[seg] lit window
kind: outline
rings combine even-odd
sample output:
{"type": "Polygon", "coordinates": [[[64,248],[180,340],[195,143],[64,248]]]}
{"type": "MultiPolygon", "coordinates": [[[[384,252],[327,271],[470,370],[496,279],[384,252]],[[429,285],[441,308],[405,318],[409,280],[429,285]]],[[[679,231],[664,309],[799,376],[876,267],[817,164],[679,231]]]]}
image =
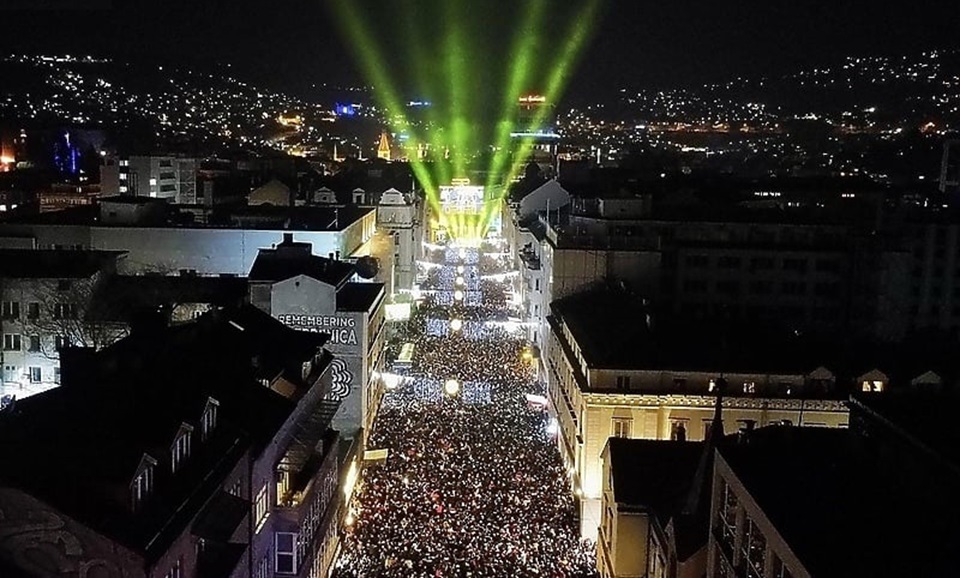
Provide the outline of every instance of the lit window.
{"type": "Polygon", "coordinates": [[[275,542],[275,571],[279,574],[295,574],[297,570],[297,555],[296,544],[297,533],[277,532],[275,542]]]}
{"type": "Polygon", "coordinates": [[[256,528],[258,532],[261,528],[268,515],[268,504],[269,496],[268,487],[265,482],[258,492],[254,506],[254,516],[256,528]]]}
{"type": "Polygon", "coordinates": [[[178,471],[189,457],[191,449],[191,441],[192,429],[189,425],[184,424],[171,449],[172,459],[172,468],[173,472],[178,471]]]}
{"type": "Polygon", "coordinates": [[[128,192],[128,187],[125,185],[120,185],[119,187],[119,191],[120,193],[124,193],[128,192]]]}
{"type": "Polygon", "coordinates": [[[743,393],[748,394],[752,394],[756,393],[755,382],[744,382],[743,387],[743,393]]]}
{"type": "Polygon", "coordinates": [[[212,398],[210,398],[204,411],[201,422],[202,428],[202,439],[205,441],[217,426],[218,412],[219,402],[212,398]]]}
{"type": "Polygon", "coordinates": [[[870,381],[862,381],[862,392],[882,392],[884,388],[884,384],[883,381],[875,380],[870,381]]]}
{"type": "Polygon", "coordinates": [[[155,463],[150,457],[144,457],[145,464],[141,471],[134,479],[131,485],[131,489],[132,501],[134,510],[137,510],[153,491],[154,479],[153,467],[155,463]]]}
{"type": "Polygon", "coordinates": [[[181,561],[177,560],[169,571],[166,573],[165,578],[182,578],[181,561]]]}

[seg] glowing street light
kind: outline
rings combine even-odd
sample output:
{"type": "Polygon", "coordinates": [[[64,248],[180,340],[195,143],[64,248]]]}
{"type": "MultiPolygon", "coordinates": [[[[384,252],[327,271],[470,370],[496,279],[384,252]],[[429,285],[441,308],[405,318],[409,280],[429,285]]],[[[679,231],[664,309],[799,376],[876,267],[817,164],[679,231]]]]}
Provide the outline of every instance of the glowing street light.
{"type": "Polygon", "coordinates": [[[461,290],[456,290],[454,293],[454,299],[457,301],[463,301],[464,297],[464,292],[461,290]]]}
{"type": "Polygon", "coordinates": [[[455,282],[456,286],[460,287],[464,285],[465,281],[464,277],[460,276],[456,277],[455,282]]]}
{"type": "Polygon", "coordinates": [[[463,275],[465,271],[465,267],[462,265],[458,265],[456,269],[456,271],[459,275],[463,275]]]}
{"type": "Polygon", "coordinates": [[[460,393],[461,387],[460,383],[454,379],[447,379],[444,384],[444,391],[448,396],[453,397],[457,396],[460,393]]]}
{"type": "Polygon", "coordinates": [[[454,319],[450,321],[450,329],[454,332],[458,332],[462,329],[463,325],[462,320],[458,319],[454,319]]]}

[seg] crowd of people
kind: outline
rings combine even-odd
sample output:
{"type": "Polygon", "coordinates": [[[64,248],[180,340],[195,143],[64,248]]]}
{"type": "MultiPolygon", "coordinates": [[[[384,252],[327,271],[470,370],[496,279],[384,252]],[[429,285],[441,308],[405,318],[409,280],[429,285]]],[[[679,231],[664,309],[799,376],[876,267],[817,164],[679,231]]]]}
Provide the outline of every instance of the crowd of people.
{"type": "Polygon", "coordinates": [[[450,248],[433,257],[459,275],[433,274],[424,282],[431,294],[422,305],[404,337],[416,345],[412,374],[384,398],[367,448],[389,450],[386,460],[366,465],[356,488],[348,529],[335,570],[336,578],[385,577],[424,578],[461,577],[534,577],[559,578],[596,576],[594,546],[581,540],[567,477],[553,438],[547,431],[548,416],[542,407],[531,407],[526,401],[526,394],[543,395],[543,388],[536,380],[521,337],[483,323],[512,316],[506,304],[507,286],[483,280],[481,304],[474,306],[455,301],[452,306],[435,297],[453,292],[456,276],[476,274],[478,266],[490,269],[491,261],[475,250],[465,252],[450,248]],[[452,319],[468,321],[473,329],[448,330],[452,319]],[[454,379],[463,387],[452,395],[442,385],[454,379]]]}

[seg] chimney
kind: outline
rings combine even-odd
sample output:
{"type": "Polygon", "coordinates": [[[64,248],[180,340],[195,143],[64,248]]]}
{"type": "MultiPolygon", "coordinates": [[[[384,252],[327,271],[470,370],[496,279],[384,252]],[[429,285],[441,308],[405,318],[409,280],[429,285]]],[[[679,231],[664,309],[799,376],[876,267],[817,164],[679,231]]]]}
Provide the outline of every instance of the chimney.
{"type": "Polygon", "coordinates": [[[293,233],[290,233],[286,232],[284,233],[283,234],[283,244],[292,244],[293,242],[293,233]]]}
{"type": "Polygon", "coordinates": [[[341,254],[339,250],[338,249],[335,253],[335,260],[339,261],[340,260],[340,256],[341,254]]]}

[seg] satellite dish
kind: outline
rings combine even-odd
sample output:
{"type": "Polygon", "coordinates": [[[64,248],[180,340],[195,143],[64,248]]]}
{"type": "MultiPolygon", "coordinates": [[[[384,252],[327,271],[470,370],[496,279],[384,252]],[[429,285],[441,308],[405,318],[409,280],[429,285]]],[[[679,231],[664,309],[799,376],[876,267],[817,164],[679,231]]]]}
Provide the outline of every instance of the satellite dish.
{"type": "Polygon", "coordinates": [[[378,273],[380,269],[380,265],[379,260],[371,256],[364,256],[357,259],[356,265],[357,275],[364,279],[373,279],[378,273]]]}

